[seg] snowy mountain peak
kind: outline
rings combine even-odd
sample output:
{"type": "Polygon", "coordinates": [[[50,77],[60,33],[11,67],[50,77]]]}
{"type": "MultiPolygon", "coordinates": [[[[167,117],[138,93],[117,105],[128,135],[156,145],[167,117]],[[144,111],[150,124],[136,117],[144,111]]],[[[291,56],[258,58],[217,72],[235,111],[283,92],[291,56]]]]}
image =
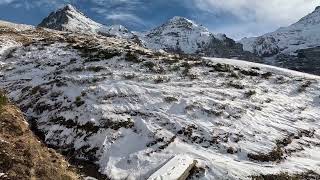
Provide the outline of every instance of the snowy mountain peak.
{"type": "Polygon", "coordinates": [[[168,21],[168,22],[172,24],[183,23],[187,24],[188,25],[196,25],[196,23],[191,20],[187,19],[188,18],[177,16],[175,16],[168,21]]]}
{"type": "Polygon", "coordinates": [[[146,33],[144,37],[141,37],[144,42],[146,47],[153,49],[163,49],[169,51],[181,52],[188,53],[193,53],[197,52],[200,46],[206,44],[210,38],[211,34],[207,29],[203,27],[198,25],[192,21],[183,17],[176,16],[160,26],[155,28],[150,31],[146,33]]]}
{"type": "Polygon", "coordinates": [[[65,11],[63,12],[71,14],[69,13],[75,13],[79,15],[77,16],[83,16],[87,18],[84,13],[79,10],[74,6],[70,4],[65,5],[63,8],[62,8],[57,11],[61,10],[59,11],[65,11]]]}
{"type": "Polygon", "coordinates": [[[193,21],[188,19],[184,17],[176,16],[175,16],[172,18],[166,23],[162,26],[166,26],[174,28],[188,29],[191,30],[195,28],[198,28],[203,31],[208,32],[208,29],[200,25],[199,25],[193,21]]]}
{"type": "Polygon", "coordinates": [[[287,27],[283,27],[273,32],[265,34],[259,37],[245,38],[240,41],[243,45],[244,49],[264,58],[265,58],[265,62],[269,64],[306,72],[319,74],[318,65],[319,63],[318,58],[317,49],[320,45],[320,37],[319,33],[320,29],[320,7],[316,7],[314,11],[302,18],[297,22],[287,27]],[[308,51],[308,55],[302,55],[304,52],[301,51],[308,51]]]}
{"type": "Polygon", "coordinates": [[[249,51],[261,56],[266,57],[274,56],[280,54],[294,54],[297,50],[302,49],[310,48],[319,46],[320,38],[319,34],[320,26],[320,9],[318,6],[313,12],[300,19],[299,21],[287,27],[283,27],[274,32],[268,33],[262,36],[258,37],[249,38],[245,38],[240,41],[244,46],[245,50],[249,51]]]}
{"type": "Polygon", "coordinates": [[[140,36],[141,39],[145,47],[157,50],[161,49],[170,52],[175,52],[187,54],[195,54],[208,56],[221,57],[229,57],[245,59],[249,59],[253,58],[248,53],[244,52],[242,46],[238,44],[233,40],[227,37],[223,34],[214,34],[210,32],[205,26],[199,25],[193,21],[183,17],[175,16],[160,26],[153,29],[140,36]],[[242,56],[246,53],[245,58],[242,56]]]}
{"type": "Polygon", "coordinates": [[[96,22],[87,17],[87,16],[70,4],[68,4],[62,8],[57,10],[58,11],[53,12],[41,22],[38,26],[62,31],[67,31],[88,34],[98,34],[108,36],[113,36],[123,38],[130,38],[128,39],[134,38],[134,35],[127,29],[123,25],[118,25],[106,26],[96,22]]]}
{"type": "Polygon", "coordinates": [[[102,25],[92,20],[87,17],[81,12],[71,5],[69,4],[64,7],[54,12],[53,12],[41,22],[38,26],[40,27],[44,27],[52,29],[59,30],[77,32],[95,32],[95,30],[100,28],[102,25]]]}
{"type": "Polygon", "coordinates": [[[175,16],[173,17],[168,21],[192,21],[184,17],[179,16],[175,16]]]}
{"type": "Polygon", "coordinates": [[[63,9],[65,10],[78,11],[75,7],[70,4],[67,4],[63,9]]]}
{"type": "Polygon", "coordinates": [[[306,16],[300,19],[297,23],[293,24],[293,26],[298,25],[311,25],[320,24],[320,6],[316,7],[314,11],[306,16]]]}

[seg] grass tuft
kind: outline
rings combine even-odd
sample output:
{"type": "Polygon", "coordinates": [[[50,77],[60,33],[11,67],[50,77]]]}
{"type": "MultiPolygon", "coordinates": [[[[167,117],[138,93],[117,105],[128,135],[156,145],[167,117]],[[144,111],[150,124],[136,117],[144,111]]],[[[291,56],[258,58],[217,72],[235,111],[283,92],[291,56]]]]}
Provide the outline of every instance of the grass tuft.
{"type": "Polygon", "coordinates": [[[4,106],[8,103],[8,99],[5,95],[4,92],[0,91],[0,112],[1,114],[1,110],[3,107],[4,106]]]}

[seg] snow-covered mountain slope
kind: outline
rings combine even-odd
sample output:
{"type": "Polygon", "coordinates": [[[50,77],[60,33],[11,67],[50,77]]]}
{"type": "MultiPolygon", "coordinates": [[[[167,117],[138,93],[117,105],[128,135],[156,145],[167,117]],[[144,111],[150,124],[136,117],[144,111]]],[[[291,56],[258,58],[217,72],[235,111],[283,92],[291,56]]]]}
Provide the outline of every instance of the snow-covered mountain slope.
{"type": "Polygon", "coordinates": [[[68,31],[82,33],[93,33],[100,34],[108,36],[114,36],[123,38],[127,38],[129,39],[134,38],[134,35],[130,32],[124,27],[120,25],[106,26],[96,22],[87,17],[81,12],[71,5],[69,4],[64,7],[60,9],[55,12],[53,12],[41,22],[38,26],[62,31],[68,31]]]}
{"type": "Polygon", "coordinates": [[[242,59],[254,61],[259,61],[260,59],[251,53],[243,51],[242,45],[227,37],[223,34],[214,35],[208,31],[208,29],[192,21],[182,17],[174,17],[164,24],[146,33],[133,33],[131,32],[121,25],[105,26],[90,19],[71,5],[68,5],[57,11],[52,13],[39,24],[39,27],[44,27],[52,29],[82,33],[100,34],[106,36],[113,36],[128,39],[142,45],[147,48],[155,50],[159,50],[161,49],[170,52],[202,55],[214,57],[224,57],[242,59]]]}
{"type": "Polygon", "coordinates": [[[130,42],[116,38],[53,32],[41,29],[18,32],[8,28],[0,33],[0,37],[10,34],[11,40],[22,45],[11,51],[0,61],[0,88],[4,89],[22,110],[48,145],[68,152],[68,155],[96,163],[100,168],[100,172],[113,179],[146,179],[175,155],[185,154],[198,162],[191,179],[248,179],[265,174],[278,174],[288,172],[287,177],[298,173],[300,177],[311,176],[319,179],[320,145],[320,77],[269,66],[228,59],[202,58],[156,53],[130,42]]]}
{"type": "Polygon", "coordinates": [[[164,24],[146,33],[143,39],[145,42],[146,47],[153,49],[160,49],[185,52],[190,54],[198,52],[201,46],[207,44],[210,39],[212,35],[208,30],[208,29],[202,26],[198,25],[192,21],[185,18],[176,16],[174,17],[164,24]]]}
{"type": "Polygon", "coordinates": [[[318,6],[314,11],[297,22],[287,27],[281,28],[274,32],[268,33],[262,36],[258,37],[249,38],[245,38],[240,41],[243,45],[244,49],[264,58],[264,63],[270,64],[282,67],[315,74],[320,75],[320,61],[319,57],[320,45],[320,37],[319,33],[320,29],[320,9],[318,6]]]}
{"type": "Polygon", "coordinates": [[[254,57],[247,52],[243,51],[241,44],[237,44],[236,42],[222,34],[215,35],[209,32],[208,29],[188,19],[181,17],[174,17],[162,25],[153,29],[148,32],[140,34],[140,38],[145,47],[152,49],[159,50],[161,49],[170,52],[192,54],[199,54],[208,56],[221,57],[231,57],[243,59],[253,59],[254,57]]]}
{"type": "MultiPolygon", "coordinates": [[[[22,45],[23,44],[18,41],[22,41],[24,40],[22,39],[15,41],[14,39],[13,41],[12,34],[8,33],[3,33],[2,35],[1,33],[0,44],[0,59],[4,58],[10,50],[14,49],[14,48],[22,45]]],[[[3,32],[15,32],[20,33],[24,31],[34,30],[36,28],[34,27],[29,25],[17,24],[5,21],[0,20],[0,30],[3,32]]]]}
{"type": "Polygon", "coordinates": [[[23,31],[31,29],[34,29],[35,27],[31,25],[21,24],[12,23],[7,21],[0,20],[0,26],[3,28],[12,28],[16,30],[14,31],[23,31]]]}
{"type": "Polygon", "coordinates": [[[315,47],[320,46],[320,33],[319,35],[320,27],[320,9],[318,6],[313,12],[308,15],[304,17],[296,23],[293,24],[288,27],[281,28],[274,32],[266,34],[260,37],[249,38],[245,38],[240,41],[244,46],[244,49],[257,54],[261,56],[271,56],[275,55],[279,53],[288,54],[294,54],[297,50],[311,48],[315,47]]]}

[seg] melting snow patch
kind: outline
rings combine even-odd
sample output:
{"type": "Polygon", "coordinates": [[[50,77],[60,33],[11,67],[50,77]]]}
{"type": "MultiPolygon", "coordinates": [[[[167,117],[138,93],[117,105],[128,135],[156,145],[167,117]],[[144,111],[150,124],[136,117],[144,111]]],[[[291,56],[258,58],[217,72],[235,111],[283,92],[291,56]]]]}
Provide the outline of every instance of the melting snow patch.
{"type": "Polygon", "coordinates": [[[189,175],[190,170],[194,167],[197,162],[197,161],[190,157],[191,156],[183,155],[177,155],[171,159],[163,166],[157,171],[148,178],[148,180],[160,180],[164,179],[169,180],[185,180],[189,175]]]}

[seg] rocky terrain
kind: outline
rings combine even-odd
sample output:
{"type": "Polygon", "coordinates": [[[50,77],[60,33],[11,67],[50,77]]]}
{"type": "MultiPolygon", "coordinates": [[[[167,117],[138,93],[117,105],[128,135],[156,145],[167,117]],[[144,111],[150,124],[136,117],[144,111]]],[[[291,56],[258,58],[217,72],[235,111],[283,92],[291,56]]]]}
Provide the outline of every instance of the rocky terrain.
{"type": "Polygon", "coordinates": [[[314,11],[301,19],[297,22],[287,27],[280,28],[274,32],[268,33],[262,36],[258,37],[248,38],[244,38],[239,42],[243,44],[244,50],[249,51],[263,58],[264,58],[264,63],[282,67],[315,74],[320,75],[319,66],[320,61],[318,55],[320,44],[320,38],[319,34],[320,28],[320,9],[318,6],[314,11]]]}
{"type": "Polygon", "coordinates": [[[320,115],[320,77],[265,65],[229,59],[209,58],[201,58],[183,55],[155,52],[129,40],[95,34],[83,34],[58,31],[8,23],[0,23],[0,88],[6,90],[10,99],[18,105],[39,137],[49,146],[80,161],[85,161],[97,166],[100,173],[111,179],[146,179],[172,157],[181,154],[186,154],[198,162],[189,179],[269,179],[281,177],[319,179],[320,143],[319,119],[320,115]]]}

